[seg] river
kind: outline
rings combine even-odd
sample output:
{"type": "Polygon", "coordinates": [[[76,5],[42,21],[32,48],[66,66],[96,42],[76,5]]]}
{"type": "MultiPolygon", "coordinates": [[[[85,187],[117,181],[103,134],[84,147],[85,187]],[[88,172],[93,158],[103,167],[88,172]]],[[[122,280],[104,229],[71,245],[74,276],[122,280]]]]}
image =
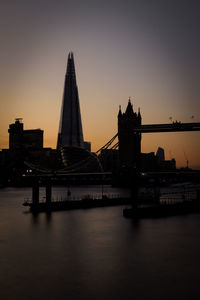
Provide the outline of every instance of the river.
{"type": "MultiPolygon", "coordinates": [[[[24,199],[31,196],[31,188],[6,188],[0,190],[0,299],[8,300],[13,299],[25,300],[30,299],[35,300],[46,299],[50,300],[57,299],[81,300],[120,299],[150,299],[154,300],[177,299],[200,299],[200,288],[199,284],[200,270],[200,214],[154,219],[148,219],[135,221],[122,217],[123,206],[70,211],[54,212],[50,214],[42,213],[37,216],[32,215],[27,208],[22,206],[24,199]]],[[[83,192],[87,194],[94,193],[102,193],[102,187],[94,186],[92,187],[72,187],[72,195],[77,195],[83,192]]],[[[62,195],[67,191],[62,187],[56,187],[53,192],[54,197],[62,195]]],[[[103,192],[116,194],[123,191],[109,187],[105,187],[103,192]]],[[[45,192],[41,188],[41,198],[45,192]]],[[[122,192],[128,194],[126,190],[122,192]]]]}

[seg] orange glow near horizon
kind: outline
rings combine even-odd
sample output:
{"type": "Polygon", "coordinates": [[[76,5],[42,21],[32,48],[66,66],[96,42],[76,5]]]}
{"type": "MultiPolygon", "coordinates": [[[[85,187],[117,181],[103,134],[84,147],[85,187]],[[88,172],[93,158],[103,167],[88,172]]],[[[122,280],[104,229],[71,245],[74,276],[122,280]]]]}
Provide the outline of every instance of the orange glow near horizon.
{"type": "MultiPolygon", "coordinates": [[[[142,137],[142,152],[145,153],[152,152],[156,153],[158,147],[164,148],[165,152],[165,159],[169,160],[173,158],[176,158],[177,167],[186,167],[186,160],[190,161],[189,162],[189,167],[197,169],[200,169],[199,160],[199,153],[200,145],[199,132],[182,132],[180,133],[165,133],[143,134],[142,137]]],[[[94,119],[89,118],[83,122],[84,124],[83,128],[84,132],[84,140],[91,142],[93,152],[97,151],[103,145],[110,139],[114,136],[117,131],[117,113],[112,121],[113,121],[112,127],[110,121],[100,122],[94,119]]],[[[43,124],[46,125],[46,129],[44,126],[38,126],[44,131],[44,147],[50,147],[54,149],[56,148],[58,128],[58,121],[56,128],[54,124],[48,123],[45,117],[45,121],[43,124]]],[[[37,126],[33,126],[37,124],[37,120],[32,120],[30,117],[29,122],[24,121],[24,129],[34,129],[39,127],[37,126]]],[[[6,133],[0,140],[1,141],[0,148],[8,148],[8,134],[6,133]]],[[[6,132],[8,129],[6,127],[6,132]]],[[[40,123],[42,125],[41,120],[40,123]]]]}

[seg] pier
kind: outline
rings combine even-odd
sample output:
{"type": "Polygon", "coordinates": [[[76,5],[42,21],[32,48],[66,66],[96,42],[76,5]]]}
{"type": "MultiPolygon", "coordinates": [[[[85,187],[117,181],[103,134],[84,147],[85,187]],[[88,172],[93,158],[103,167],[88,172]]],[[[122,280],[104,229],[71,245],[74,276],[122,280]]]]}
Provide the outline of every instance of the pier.
{"type": "Polygon", "coordinates": [[[50,178],[45,180],[43,184],[45,188],[45,196],[41,201],[39,193],[40,187],[40,182],[39,177],[35,177],[33,181],[32,192],[32,199],[25,199],[23,205],[30,208],[30,212],[43,212],[58,211],[76,209],[83,209],[100,207],[104,207],[122,205],[131,204],[131,198],[116,193],[108,194],[103,193],[103,185],[101,194],[95,195],[87,194],[89,195],[72,196],[69,187],[66,193],[65,197],[57,197],[56,199],[52,197],[52,190],[53,186],[50,178]]]}

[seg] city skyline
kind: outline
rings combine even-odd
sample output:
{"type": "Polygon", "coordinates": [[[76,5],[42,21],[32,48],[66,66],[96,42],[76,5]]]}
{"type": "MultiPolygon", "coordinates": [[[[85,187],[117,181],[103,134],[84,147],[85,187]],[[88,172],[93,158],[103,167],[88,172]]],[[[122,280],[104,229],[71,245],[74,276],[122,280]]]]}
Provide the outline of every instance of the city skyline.
{"type": "MultiPolygon", "coordinates": [[[[85,139],[92,141],[92,150],[95,151],[108,141],[117,131],[117,117],[119,104],[125,109],[130,95],[135,110],[141,108],[142,124],[155,123],[168,123],[177,120],[183,122],[200,121],[199,93],[199,61],[200,46],[198,34],[199,24],[199,6],[198,1],[170,1],[166,3],[162,1],[153,1],[150,6],[147,1],[103,2],[101,4],[94,1],[68,3],[61,1],[57,4],[48,2],[48,10],[45,9],[48,1],[23,1],[19,4],[15,1],[9,1],[1,4],[1,92],[0,148],[8,148],[8,125],[13,122],[15,117],[23,117],[26,128],[40,128],[44,130],[44,146],[56,148],[57,135],[64,82],[64,76],[68,52],[73,51],[75,56],[76,68],[84,135],[85,139]]],[[[158,145],[165,149],[166,159],[173,157],[177,160],[177,166],[186,166],[186,156],[191,167],[200,168],[199,148],[200,144],[198,132],[187,133],[143,134],[142,141],[142,152],[156,152],[158,145]]]]}

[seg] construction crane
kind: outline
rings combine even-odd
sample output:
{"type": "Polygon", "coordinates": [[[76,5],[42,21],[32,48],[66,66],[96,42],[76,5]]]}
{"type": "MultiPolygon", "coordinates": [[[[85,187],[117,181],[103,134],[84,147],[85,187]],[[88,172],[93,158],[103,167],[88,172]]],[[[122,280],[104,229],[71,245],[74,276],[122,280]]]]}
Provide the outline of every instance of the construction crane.
{"type": "Polygon", "coordinates": [[[186,167],[188,170],[189,164],[189,162],[186,154],[184,150],[183,149],[185,159],[186,161],[186,167]]]}

